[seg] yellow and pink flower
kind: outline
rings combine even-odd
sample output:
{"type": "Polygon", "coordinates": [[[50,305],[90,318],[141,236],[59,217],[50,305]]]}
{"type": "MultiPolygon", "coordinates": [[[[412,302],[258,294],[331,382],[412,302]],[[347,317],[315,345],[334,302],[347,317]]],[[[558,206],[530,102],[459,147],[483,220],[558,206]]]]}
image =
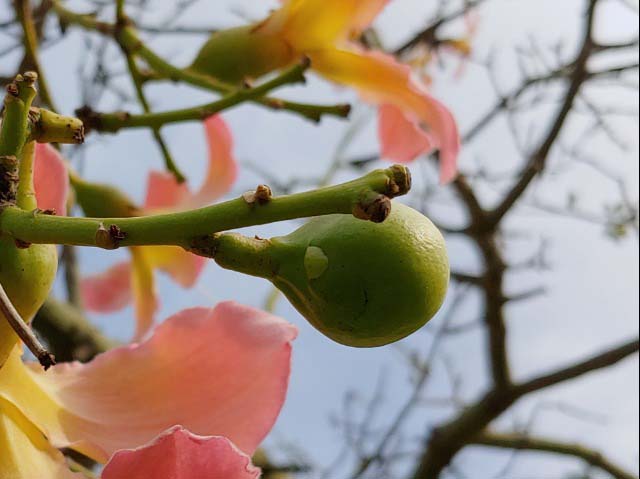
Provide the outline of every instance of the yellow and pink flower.
{"type": "Polygon", "coordinates": [[[310,59],[312,69],[329,80],[355,88],[364,99],[381,107],[379,134],[382,155],[387,159],[402,162],[412,161],[419,154],[438,149],[441,163],[440,174],[442,183],[450,181],[456,175],[456,164],[460,143],[456,122],[448,109],[428,93],[425,87],[414,77],[410,67],[401,63],[393,56],[379,51],[365,49],[356,40],[388,4],[390,0],[284,0],[280,8],[261,21],[251,26],[218,32],[203,47],[190,68],[198,72],[214,76],[227,81],[239,81],[243,77],[259,76],[294,63],[304,56],[310,59]]]}
{"type": "Polygon", "coordinates": [[[72,448],[101,463],[106,463],[102,479],[132,479],[153,478],[190,479],[200,476],[215,479],[256,479],[260,471],[251,465],[249,457],[272,427],[285,398],[290,368],[291,344],[297,333],[295,327],[267,313],[227,301],[212,309],[194,308],[180,312],[159,325],[147,341],[118,348],[100,355],[87,364],[71,363],[56,365],[45,373],[39,365],[22,363],[20,348],[15,348],[0,372],[0,479],[18,478],[63,479],[83,477],[69,471],[59,448],[72,448]]]}

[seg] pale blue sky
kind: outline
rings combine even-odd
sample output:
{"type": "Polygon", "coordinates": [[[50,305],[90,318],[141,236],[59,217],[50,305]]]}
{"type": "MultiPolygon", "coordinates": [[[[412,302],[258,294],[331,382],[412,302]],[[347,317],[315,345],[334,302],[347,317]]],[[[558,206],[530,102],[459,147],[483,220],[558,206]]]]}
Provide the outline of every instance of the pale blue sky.
{"type": "MultiPolygon", "coordinates": [[[[546,296],[507,307],[511,359],[517,379],[580,358],[638,333],[638,241],[633,235],[615,242],[605,236],[600,226],[560,217],[550,217],[523,206],[507,220],[508,230],[528,231],[529,237],[508,241],[507,256],[516,260],[528,256],[540,238],[548,240],[551,271],[510,275],[509,291],[518,292],[530,286],[545,285],[546,296]]],[[[310,459],[321,465],[330,462],[341,449],[341,433],[330,426],[329,416],[340,412],[344,395],[350,389],[370,396],[380,375],[386,373],[384,412],[380,419],[390,418],[408,394],[408,372],[396,346],[361,351],[334,344],[312,329],[287,303],[281,301],[276,312],[300,327],[288,399],[268,444],[291,443],[307,452],[310,459]]],[[[550,409],[539,415],[533,431],[591,445],[638,472],[638,357],[603,373],[599,372],[520,403],[497,424],[508,429],[515,421],[525,422],[536,404],[564,402],[601,415],[598,422],[585,422],[550,409]]],[[[257,164],[282,178],[318,175],[324,171],[349,123],[328,118],[318,127],[287,114],[275,114],[256,107],[243,106],[224,114],[235,135],[237,158],[257,164]]],[[[578,38],[578,15],[583,2],[576,0],[552,1],[494,0],[481,10],[474,57],[479,59],[495,48],[499,85],[506,90],[519,80],[512,50],[534,36],[546,47],[563,37],[569,55],[578,38]]],[[[91,138],[85,170],[88,178],[114,182],[140,200],[148,168],[160,168],[160,157],[147,131],[130,131],[120,135],[91,138]]],[[[193,291],[182,291],[165,279],[161,279],[162,318],[188,305],[210,305],[227,298],[260,307],[271,287],[263,281],[224,271],[210,264],[193,291]]],[[[453,109],[464,132],[495,100],[484,70],[471,62],[460,80],[453,77],[454,66],[442,72],[434,71],[434,93],[453,109]]],[[[575,191],[585,206],[597,212],[601,205],[616,198],[616,190],[587,167],[574,167],[569,174],[562,171],[562,158],[554,154],[550,167],[559,173],[547,176],[544,187],[536,187],[537,198],[554,199],[568,190],[575,191]]],[[[67,114],[79,105],[76,68],[83,46],[80,33],[75,33],[48,51],[43,60],[57,100],[67,114]]],[[[604,161],[607,169],[627,178],[631,198],[638,199],[638,140],[636,119],[616,122],[616,133],[629,144],[629,152],[618,151],[602,139],[589,140],[588,151],[604,161]]],[[[462,394],[470,400],[477,395],[486,382],[482,335],[474,331],[449,342],[444,349],[463,377],[462,394]]],[[[514,151],[502,122],[498,122],[460,157],[462,171],[482,161],[491,172],[500,173],[514,168],[514,151]]],[[[181,24],[223,26],[237,25],[243,17],[258,18],[272,2],[227,1],[202,2],[186,13],[181,24]]],[[[429,0],[394,0],[377,23],[385,42],[393,46],[421,26],[432,7],[429,0]]],[[[198,123],[166,128],[165,135],[176,158],[196,187],[205,161],[204,139],[198,123]]],[[[568,470],[577,471],[576,462],[541,456],[532,459],[522,456],[509,479],[555,479],[568,470]]],[[[456,463],[469,479],[488,479],[501,469],[508,455],[476,450],[462,453],[456,463]]],[[[637,33],[637,17],[612,0],[597,30],[608,39],[625,39],[637,33]]],[[[205,93],[165,86],[148,89],[156,110],[191,105],[211,98],[205,93]]],[[[311,77],[308,87],[287,88],[282,95],[319,101],[356,100],[355,95],[311,77]]],[[[172,37],[152,42],[154,47],[184,65],[193,57],[202,38],[172,37]]],[[[449,411],[434,407],[417,410],[407,425],[408,438],[413,440],[446,416],[449,411]]],[[[95,317],[97,323],[110,333],[126,339],[132,331],[131,309],[117,315],[95,317]]],[[[84,273],[100,270],[127,252],[82,251],[84,273]]],[[[453,239],[448,245],[453,266],[473,269],[476,259],[467,246],[453,239]]],[[[376,152],[374,125],[370,121],[349,150],[353,154],[376,152]]],[[[422,331],[402,342],[402,347],[422,347],[430,342],[438,317],[422,331]]],[[[437,397],[447,391],[447,380],[438,366],[428,392],[437,397]]],[[[260,179],[243,167],[234,195],[256,184],[260,179]]],[[[448,221],[452,214],[446,194],[433,207],[434,216],[448,221]]],[[[280,224],[250,230],[264,236],[292,231],[294,224],[280,224]]],[[[478,318],[478,303],[470,300],[463,309],[459,322],[478,318]]],[[[360,106],[353,117],[368,117],[370,110],[360,106]]],[[[620,93],[609,90],[597,94],[615,100],[620,93]]],[[[485,190],[487,201],[495,197],[495,191],[485,190]]],[[[536,118],[544,118],[543,107],[536,118]]]]}

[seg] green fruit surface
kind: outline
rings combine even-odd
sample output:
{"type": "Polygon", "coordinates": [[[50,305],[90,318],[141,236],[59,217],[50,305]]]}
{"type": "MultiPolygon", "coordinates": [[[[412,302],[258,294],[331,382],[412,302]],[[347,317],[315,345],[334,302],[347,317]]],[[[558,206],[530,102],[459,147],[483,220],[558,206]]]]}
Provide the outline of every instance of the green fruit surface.
{"type": "Polygon", "coordinates": [[[443,236],[430,220],[415,210],[394,202],[390,216],[382,223],[378,224],[357,219],[350,215],[330,215],[313,219],[290,235],[271,240],[274,263],[280,265],[272,281],[311,324],[328,337],[342,344],[359,347],[371,347],[385,345],[405,337],[421,327],[434,316],[444,301],[449,281],[449,265],[443,236]]]}
{"type": "Polygon", "coordinates": [[[256,30],[254,25],[220,31],[214,33],[201,49],[189,69],[195,72],[211,76],[228,83],[237,84],[249,79],[256,79],[270,72],[288,65],[293,59],[293,53],[291,49],[285,42],[273,35],[266,34],[256,30]]]}
{"type": "MultiPolygon", "coordinates": [[[[0,237],[0,282],[17,311],[26,322],[30,321],[46,299],[54,281],[57,268],[57,252],[54,245],[39,245],[35,244],[23,249],[16,247],[13,239],[5,237],[0,237]]],[[[4,318],[0,318],[0,365],[2,364],[13,347],[17,338],[4,318]]]]}

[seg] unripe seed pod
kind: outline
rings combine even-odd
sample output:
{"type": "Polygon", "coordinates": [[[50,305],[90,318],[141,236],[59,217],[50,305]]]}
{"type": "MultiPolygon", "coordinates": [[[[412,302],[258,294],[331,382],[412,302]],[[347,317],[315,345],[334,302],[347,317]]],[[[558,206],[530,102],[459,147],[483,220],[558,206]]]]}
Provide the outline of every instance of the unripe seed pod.
{"type": "Polygon", "coordinates": [[[276,36],[261,32],[252,25],[215,32],[201,49],[189,69],[193,71],[214,77],[224,82],[238,84],[245,80],[258,78],[270,72],[286,66],[294,60],[294,54],[288,44],[276,36]]]}
{"type": "Polygon", "coordinates": [[[84,180],[73,173],[70,177],[76,196],[76,200],[87,217],[101,218],[116,217],[127,217],[136,216],[141,212],[126,195],[116,188],[110,185],[90,182],[84,180]]]}
{"type": "Polygon", "coordinates": [[[389,217],[380,224],[357,219],[350,215],[332,215],[315,218],[289,235],[268,240],[254,240],[231,234],[220,235],[216,246],[215,259],[221,266],[269,279],[314,327],[333,340],[346,345],[358,347],[372,347],[384,345],[401,339],[417,330],[435,315],[444,300],[449,280],[449,265],[443,236],[430,220],[415,210],[398,203],[394,203],[389,217]]]}

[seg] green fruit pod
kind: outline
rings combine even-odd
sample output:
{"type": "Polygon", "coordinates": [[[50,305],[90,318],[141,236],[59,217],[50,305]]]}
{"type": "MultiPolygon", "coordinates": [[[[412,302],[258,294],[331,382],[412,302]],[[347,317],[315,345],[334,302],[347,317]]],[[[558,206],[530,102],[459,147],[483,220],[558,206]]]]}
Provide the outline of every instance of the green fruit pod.
{"type": "Polygon", "coordinates": [[[286,42],[276,36],[261,32],[252,25],[215,32],[203,46],[197,55],[189,70],[202,74],[214,77],[224,82],[238,84],[246,80],[255,79],[289,64],[295,59],[293,52],[286,42]]]}
{"type": "MultiPolygon", "coordinates": [[[[54,281],[57,269],[57,253],[55,245],[47,245],[33,244],[26,247],[19,247],[12,238],[0,237],[0,282],[11,302],[24,321],[28,324],[47,298],[54,281]]],[[[0,318],[0,365],[2,365],[17,342],[18,338],[4,318],[0,318]]]]}
{"type": "Polygon", "coordinates": [[[230,234],[220,235],[215,255],[216,261],[224,267],[267,278],[286,296],[291,303],[317,330],[338,343],[356,347],[373,347],[385,345],[402,339],[426,324],[436,313],[444,301],[449,281],[449,264],[444,240],[440,232],[428,218],[411,208],[395,202],[386,221],[378,224],[357,219],[350,215],[331,215],[315,218],[289,235],[268,240],[253,240],[230,234]],[[240,249],[245,251],[245,257],[238,263],[240,249]]]}

